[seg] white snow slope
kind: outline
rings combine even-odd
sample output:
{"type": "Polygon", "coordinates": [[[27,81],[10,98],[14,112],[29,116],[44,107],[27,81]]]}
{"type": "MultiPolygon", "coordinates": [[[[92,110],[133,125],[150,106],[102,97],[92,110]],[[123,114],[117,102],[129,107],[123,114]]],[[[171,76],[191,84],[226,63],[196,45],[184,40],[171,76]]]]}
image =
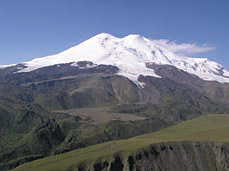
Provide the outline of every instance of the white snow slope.
{"type": "Polygon", "coordinates": [[[90,61],[96,64],[106,64],[116,66],[121,70],[118,74],[127,77],[134,82],[140,84],[137,80],[138,76],[140,75],[159,77],[159,76],[155,74],[154,70],[146,67],[145,63],[166,64],[171,65],[190,73],[198,76],[202,79],[207,80],[213,80],[224,83],[225,82],[229,82],[229,71],[223,68],[223,66],[215,62],[211,61],[206,58],[193,58],[187,57],[177,54],[162,46],[157,41],[151,40],[139,35],[130,35],[123,38],[118,38],[106,33],[102,33],[95,36],[91,38],[76,46],[55,55],[39,58],[34,59],[31,61],[23,63],[26,67],[18,72],[29,72],[39,68],[57,64],[74,62],[83,61],[90,61]]]}

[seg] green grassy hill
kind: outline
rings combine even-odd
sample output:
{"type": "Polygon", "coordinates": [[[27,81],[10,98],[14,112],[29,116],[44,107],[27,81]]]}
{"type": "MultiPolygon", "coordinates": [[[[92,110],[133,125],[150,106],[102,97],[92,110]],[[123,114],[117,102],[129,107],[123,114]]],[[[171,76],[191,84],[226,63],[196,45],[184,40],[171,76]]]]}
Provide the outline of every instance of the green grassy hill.
{"type": "Polygon", "coordinates": [[[210,142],[220,142],[224,143],[229,142],[229,115],[206,115],[195,119],[183,122],[169,128],[163,129],[159,131],[153,133],[140,136],[132,138],[125,140],[119,140],[92,146],[78,150],[55,156],[53,156],[22,165],[15,169],[15,171],[54,171],[77,170],[77,168],[82,167],[93,165],[97,162],[106,161],[110,161],[114,160],[116,154],[118,154],[125,159],[125,156],[136,153],[140,150],[148,147],[153,144],[169,142],[199,142],[203,143],[210,142]]]}

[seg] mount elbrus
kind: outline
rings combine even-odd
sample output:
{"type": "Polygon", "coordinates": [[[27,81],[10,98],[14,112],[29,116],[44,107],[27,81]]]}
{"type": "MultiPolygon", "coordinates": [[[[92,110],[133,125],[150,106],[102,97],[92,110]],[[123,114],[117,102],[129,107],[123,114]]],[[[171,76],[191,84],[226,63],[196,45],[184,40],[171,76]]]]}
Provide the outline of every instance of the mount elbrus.
{"type": "MultiPolygon", "coordinates": [[[[67,63],[73,63],[72,66],[77,66],[76,62],[83,61],[88,61],[93,62],[93,65],[86,65],[89,67],[95,67],[102,64],[106,65],[110,65],[118,67],[119,71],[117,74],[124,76],[137,83],[139,75],[158,77],[162,77],[155,73],[154,69],[148,66],[153,64],[160,65],[170,65],[187,72],[191,74],[197,75],[199,78],[210,81],[229,82],[229,71],[223,68],[223,66],[215,62],[209,60],[205,58],[192,58],[179,55],[174,53],[162,45],[159,41],[151,40],[139,35],[130,35],[123,38],[118,38],[106,33],[101,34],[97,35],[86,41],[76,46],[55,55],[39,58],[37,58],[31,61],[20,64],[17,72],[29,72],[41,68],[53,65],[67,63]]],[[[0,68],[4,68],[8,66],[3,66],[0,68]]]]}
{"type": "Polygon", "coordinates": [[[63,52],[50,56],[35,59],[31,61],[13,65],[0,66],[0,162],[0,170],[8,170],[26,162],[52,155],[63,153],[76,149],[108,141],[127,138],[155,131],[185,120],[207,114],[220,114],[229,112],[229,71],[219,64],[204,58],[190,58],[173,52],[158,41],[148,39],[139,35],[130,35],[123,38],[117,38],[111,35],[103,33],[63,52]]]}

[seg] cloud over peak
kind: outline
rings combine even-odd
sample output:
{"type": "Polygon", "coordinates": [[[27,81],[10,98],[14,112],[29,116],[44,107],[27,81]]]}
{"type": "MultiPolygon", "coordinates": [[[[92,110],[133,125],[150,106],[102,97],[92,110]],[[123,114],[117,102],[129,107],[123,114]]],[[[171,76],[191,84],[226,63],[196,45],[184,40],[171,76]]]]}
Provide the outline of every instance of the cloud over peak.
{"type": "Polygon", "coordinates": [[[209,44],[204,44],[200,45],[192,43],[191,44],[187,43],[181,43],[179,44],[174,41],[172,41],[165,39],[161,39],[159,40],[151,40],[154,41],[156,43],[161,45],[161,46],[166,48],[170,50],[175,53],[184,54],[200,53],[205,52],[211,51],[216,49],[217,48],[207,45],[209,44]]]}

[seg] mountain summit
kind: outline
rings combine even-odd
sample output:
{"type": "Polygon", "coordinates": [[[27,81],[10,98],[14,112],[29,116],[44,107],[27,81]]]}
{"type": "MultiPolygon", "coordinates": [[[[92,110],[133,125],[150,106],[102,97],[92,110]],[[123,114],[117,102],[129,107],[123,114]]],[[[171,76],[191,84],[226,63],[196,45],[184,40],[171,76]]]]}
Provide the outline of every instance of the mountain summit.
{"type": "Polygon", "coordinates": [[[94,63],[95,65],[98,64],[112,65],[118,67],[120,70],[118,74],[124,76],[137,83],[139,75],[151,76],[156,77],[160,77],[154,72],[153,68],[149,68],[146,66],[150,64],[165,65],[171,65],[177,68],[192,74],[196,75],[202,79],[205,80],[223,82],[229,82],[229,71],[223,68],[223,66],[213,61],[211,61],[206,58],[192,58],[181,55],[174,52],[163,46],[157,41],[149,39],[140,35],[129,35],[122,38],[118,38],[106,33],[101,33],[85,41],[80,44],[55,55],[39,58],[34,59],[31,61],[23,63],[24,67],[17,72],[29,72],[40,68],[49,66],[57,64],[69,63],[83,61],[89,61],[94,63]]]}

